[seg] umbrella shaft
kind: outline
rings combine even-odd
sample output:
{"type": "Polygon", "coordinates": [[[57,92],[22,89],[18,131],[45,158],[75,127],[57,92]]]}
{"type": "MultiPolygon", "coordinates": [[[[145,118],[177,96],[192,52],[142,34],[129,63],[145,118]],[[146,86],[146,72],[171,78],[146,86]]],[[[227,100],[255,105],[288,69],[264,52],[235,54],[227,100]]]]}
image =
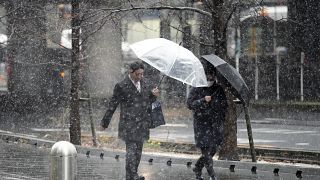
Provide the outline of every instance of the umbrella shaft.
{"type": "Polygon", "coordinates": [[[164,79],[164,75],[163,74],[157,86],[159,88],[163,79],[164,79]]]}

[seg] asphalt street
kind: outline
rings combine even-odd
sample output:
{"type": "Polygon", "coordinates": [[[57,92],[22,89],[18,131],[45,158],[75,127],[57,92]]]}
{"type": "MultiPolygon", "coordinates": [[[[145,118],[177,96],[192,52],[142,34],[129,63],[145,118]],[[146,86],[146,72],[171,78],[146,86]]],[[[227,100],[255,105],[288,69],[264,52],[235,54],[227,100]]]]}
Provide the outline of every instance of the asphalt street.
{"type": "MultiPolygon", "coordinates": [[[[255,145],[261,147],[273,148],[286,149],[294,149],[303,151],[304,150],[316,151],[320,152],[320,126],[305,126],[297,125],[275,124],[261,124],[252,124],[252,128],[254,140],[255,145]]],[[[238,144],[248,144],[247,132],[245,124],[238,124],[238,144]]]]}
{"type": "MultiPolygon", "coordinates": [[[[284,149],[288,149],[306,151],[320,151],[320,126],[310,126],[278,124],[269,124],[264,121],[264,123],[256,122],[252,123],[253,139],[256,147],[271,148],[284,149]]],[[[158,128],[151,130],[151,139],[160,141],[164,142],[185,143],[194,144],[194,135],[193,128],[192,124],[167,124],[158,128]]],[[[249,146],[246,124],[243,122],[239,122],[238,125],[238,134],[237,132],[238,145],[242,145],[249,146]]],[[[111,136],[117,137],[116,128],[111,128],[101,132],[97,132],[100,134],[105,134],[111,136]]]]}
{"type": "MultiPolygon", "coordinates": [[[[252,126],[253,136],[253,140],[256,147],[267,148],[288,149],[306,151],[320,151],[320,126],[312,126],[290,125],[286,125],[258,123],[253,123],[252,126]]],[[[154,140],[166,142],[181,143],[194,144],[194,139],[193,126],[189,124],[167,124],[160,127],[151,130],[151,139],[154,140]]],[[[238,123],[238,134],[237,132],[238,145],[243,146],[249,146],[248,136],[246,127],[246,123],[238,123]]],[[[117,137],[117,127],[112,127],[104,131],[97,131],[97,134],[103,134],[107,135],[111,137],[117,137]]],[[[58,132],[62,129],[49,128],[31,128],[32,133],[58,132]]],[[[87,134],[91,134],[88,131],[87,134]]]]}
{"type": "MultiPolygon", "coordinates": [[[[289,149],[305,151],[320,151],[320,121],[306,121],[276,118],[262,118],[260,119],[252,119],[251,123],[253,134],[253,139],[256,147],[274,148],[283,149],[289,149]]],[[[0,116],[0,130],[21,133],[33,134],[39,137],[44,136],[48,133],[54,132],[58,134],[61,132],[68,132],[68,118],[62,118],[63,113],[44,114],[38,113],[22,115],[15,113],[2,113],[0,116]]],[[[152,130],[151,135],[152,139],[166,142],[183,143],[194,143],[193,127],[191,118],[184,120],[179,120],[174,122],[170,122],[165,125],[152,130]]],[[[238,137],[238,145],[248,145],[248,141],[246,125],[244,119],[239,119],[237,124],[238,128],[237,139],[238,137]]],[[[117,126],[116,115],[111,123],[111,126],[105,131],[101,132],[97,131],[98,134],[103,134],[116,137],[117,135],[117,126]]],[[[90,134],[90,124],[88,118],[82,118],[82,130],[88,134],[90,134]]],[[[99,125],[99,121],[102,115],[97,113],[94,118],[96,127],[99,125]]]]}
{"type": "MultiPolygon", "coordinates": [[[[252,123],[253,138],[254,140],[255,146],[261,147],[289,149],[294,149],[309,150],[320,151],[320,126],[308,126],[292,125],[274,124],[270,124],[252,123]]],[[[184,140],[193,143],[193,132],[192,127],[189,126],[188,128],[176,128],[173,130],[169,131],[169,136],[178,138],[176,134],[181,134],[182,139],[184,136],[184,140]],[[184,129],[187,132],[183,132],[184,129]]],[[[238,131],[237,135],[238,139],[238,145],[248,145],[248,140],[246,124],[244,123],[238,123],[238,131]]],[[[156,131],[160,131],[160,129],[154,131],[154,139],[160,134],[156,131]]],[[[162,134],[166,134],[164,129],[164,133],[162,134]]]]}

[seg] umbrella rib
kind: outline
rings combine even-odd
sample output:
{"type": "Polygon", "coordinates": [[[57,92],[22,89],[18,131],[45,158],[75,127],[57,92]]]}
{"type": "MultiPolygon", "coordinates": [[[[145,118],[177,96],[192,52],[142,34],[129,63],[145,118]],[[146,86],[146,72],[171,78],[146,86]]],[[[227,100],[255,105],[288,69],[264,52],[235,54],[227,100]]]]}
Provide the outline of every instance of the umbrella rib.
{"type": "Polygon", "coordinates": [[[186,80],[190,77],[196,73],[194,72],[193,72],[185,78],[186,80]]]}
{"type": "MultiPolygon", "coordinates": [[[[166,73],[168,75],[172,68],[174,63],[177,58],[176,57],[175,59],[171,65],[170,66],[170,67],[166,73]]],[[[143,53],[144,54],[146,54],[160,47],[158,46],[159,47],[155,47],[143,53]]],[[[162,47],[166,47],[163,45],[159,46],[162,47]]],[[[140,56],[135,53],[138,57],[140,56]]],[[[178,49],[179,51],[179,47],[178,45],[178,49]]],[[[151,60],[150,63],[152,63],[151,60]]],[[[175,56],[177,57],[177,55],[175,56]]]]}
{"type": "Polygon", "coordinates": [[[174,64],[177,59],[180,49],[178,48],[181,46],[177,46],[177,49],[178,53],[176,53],[176,56],[173,61],[171,65],[170,66],[170,67],[167,72],[168,75],[171,70],[174,64]]]}

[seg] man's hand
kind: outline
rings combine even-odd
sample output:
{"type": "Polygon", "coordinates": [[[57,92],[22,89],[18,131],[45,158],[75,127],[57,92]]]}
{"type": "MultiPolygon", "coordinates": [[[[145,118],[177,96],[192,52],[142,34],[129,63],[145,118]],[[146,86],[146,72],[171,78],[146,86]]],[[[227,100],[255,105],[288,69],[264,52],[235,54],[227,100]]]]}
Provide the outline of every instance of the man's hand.
{"type": "Polygon", "coordinates": [[[153,89],[152,90],[152,94],[157,97],[160,95],[160,92],[158,88],[157,87],[153,89]]]}
{"type": "Polygon", "coordinates": [[[212,98],[210,97],[212,96],[205,96],[204,98],[206,102],[210,102],[212,98]]]}

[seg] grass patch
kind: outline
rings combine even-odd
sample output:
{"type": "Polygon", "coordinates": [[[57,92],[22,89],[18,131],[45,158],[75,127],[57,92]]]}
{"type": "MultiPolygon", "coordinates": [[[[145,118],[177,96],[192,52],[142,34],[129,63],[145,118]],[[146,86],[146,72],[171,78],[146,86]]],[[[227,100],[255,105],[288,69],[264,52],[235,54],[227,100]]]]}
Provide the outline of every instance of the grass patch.
{"type": "Polygon", "coordinates": [[[161,142],[159,141],[152,140],[148,140],[148,141],[144,143],[144,148],[149,149],[155,149],[159,150],[161,147],[161,142]]]}

